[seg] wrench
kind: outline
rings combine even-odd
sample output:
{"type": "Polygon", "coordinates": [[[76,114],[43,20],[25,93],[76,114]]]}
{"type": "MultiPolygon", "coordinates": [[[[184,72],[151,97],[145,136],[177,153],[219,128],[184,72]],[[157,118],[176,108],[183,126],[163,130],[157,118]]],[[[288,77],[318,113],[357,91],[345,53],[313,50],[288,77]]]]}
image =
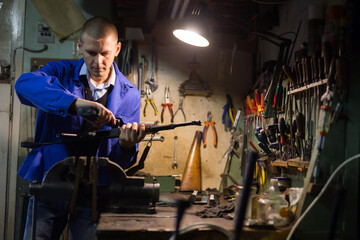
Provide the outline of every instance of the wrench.
{"type": "Polygon", "coordinates": [[[153,39],[152,46],[151,67],[149,70],[149,76],[145,83],[149,85],[152,92],[154,92],[157,90],[158,86],[158,82],[156,81],[155,74],[155,65],[156,61],[155,57],[156,51],[156,43],[155,39],[153,39]]]}
{"type": "Polygon", "coordinates": [[[177,159],[176,160],[177,148],[177,141],[178,137],[176,135],[174,138],[174,160],[172,166],[173,169],[178,168],[177,159]]]}

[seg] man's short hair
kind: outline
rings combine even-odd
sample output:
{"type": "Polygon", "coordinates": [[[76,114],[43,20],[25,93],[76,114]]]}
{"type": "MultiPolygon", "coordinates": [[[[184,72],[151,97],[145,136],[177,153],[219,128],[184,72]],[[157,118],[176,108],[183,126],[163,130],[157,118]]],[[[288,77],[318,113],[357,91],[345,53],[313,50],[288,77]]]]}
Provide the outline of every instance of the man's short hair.
{"type": "Polygon", "coordinates": [[[115,37],[118,42],[118,32],[116,27],[114,23],[105,17],[97,16],[89,19],[85,22],[81,29],[80,34],[80,40],[82,43],[84,34],[86,34],[92,37],[96,38],[100,38],[105,36],[109,34],[114,34],[115,37]]]}

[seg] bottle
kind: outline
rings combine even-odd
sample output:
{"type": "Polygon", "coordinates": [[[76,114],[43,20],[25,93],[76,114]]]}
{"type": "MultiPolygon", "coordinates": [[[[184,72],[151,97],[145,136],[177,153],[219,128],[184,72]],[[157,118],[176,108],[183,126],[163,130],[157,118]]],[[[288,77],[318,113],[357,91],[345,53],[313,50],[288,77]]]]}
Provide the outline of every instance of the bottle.
{"type": "Polygon", "coordinates": [[[270,182],[270,186],[268,192],[268,206],[266,210],[266,214],[267,222],[268,224],[280,227],[280,226],[284,226],[288,224],[289,220],[284,214],[279,214],[288,208],[288,203],[285,198],[285,195],[281,193],[278,187],[278,179],[271,179],[270,182]]]}
{"type": "Polygon", "coordinates": [[[266,213],[267,213],[266,211],[269,206],[269,200],[268,193],[266,192],[264,192],[259,195],[259,196],[257,208],[257,220],[256,218],[257,225],[267,225],[268,223],[268,219],[266,213]]]}

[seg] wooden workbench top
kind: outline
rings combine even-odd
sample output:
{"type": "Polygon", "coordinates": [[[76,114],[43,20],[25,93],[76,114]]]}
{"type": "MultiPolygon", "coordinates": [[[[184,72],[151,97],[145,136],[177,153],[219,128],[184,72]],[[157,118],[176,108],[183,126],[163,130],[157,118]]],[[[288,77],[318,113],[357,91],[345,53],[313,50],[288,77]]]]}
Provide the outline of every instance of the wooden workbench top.
{"type": "MultiPolygon", "coordinates": [[[[137,213],[131,214],[109,213],[102,213],[97,228],[97,235],[99,240],[110,239],[138,239],[136,240],[145,239],[169,239],[175,229],[176,217],[177,215],[175,207],[165,206],[156,206],[156,214],[141,214],[137,213]]],[[[195,215],[195,213],[204,209],[205,205],[193,205],[186,210],[181,223],[180,228],[202,222],[210,224],[216,225],[233,233],[235,228],[235,221],[222,218],[201,218],[195,215]]],[[[289,229],[275,230],[255,229],[244,227],[243,230],[242,239],[285,239],[289,229]]],[[[195,233],[191,233],[191,238],[183,238],[186,239],[226,239],[220,232],[212,230],[208,228],[201,228],[195,233]]],[[[159,198],[163,199],[164,195],[159,198]]]]}

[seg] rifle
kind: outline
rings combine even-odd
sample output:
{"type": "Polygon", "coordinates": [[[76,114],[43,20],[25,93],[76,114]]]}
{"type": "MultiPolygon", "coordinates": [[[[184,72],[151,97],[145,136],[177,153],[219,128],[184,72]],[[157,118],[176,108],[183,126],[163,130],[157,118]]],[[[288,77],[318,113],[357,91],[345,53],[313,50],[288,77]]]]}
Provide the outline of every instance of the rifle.
{"type": "MultiPolygon", "coordinates": [[[[88,132],[80,133],[60,133],[61,137],[63,137],[63,141],[53,142],[33,143],[35,142],[21,142],[21,147],[34,148],[45,145],[60,144],[78,142],[78,141],[99,140],[113,138],[118,138],[121,132],[121,127],[111,128],[113,129],[103,130],[97,130],[88,132]]],[[[195,125],[201,126],[201,121],[190,121],[188,122],[184,122],[175,124],[161,125],[159,126],[149,125],[145,127],[145,134],[154,134],[161,131],[170,130],[180,127],[195,125]]]]}

